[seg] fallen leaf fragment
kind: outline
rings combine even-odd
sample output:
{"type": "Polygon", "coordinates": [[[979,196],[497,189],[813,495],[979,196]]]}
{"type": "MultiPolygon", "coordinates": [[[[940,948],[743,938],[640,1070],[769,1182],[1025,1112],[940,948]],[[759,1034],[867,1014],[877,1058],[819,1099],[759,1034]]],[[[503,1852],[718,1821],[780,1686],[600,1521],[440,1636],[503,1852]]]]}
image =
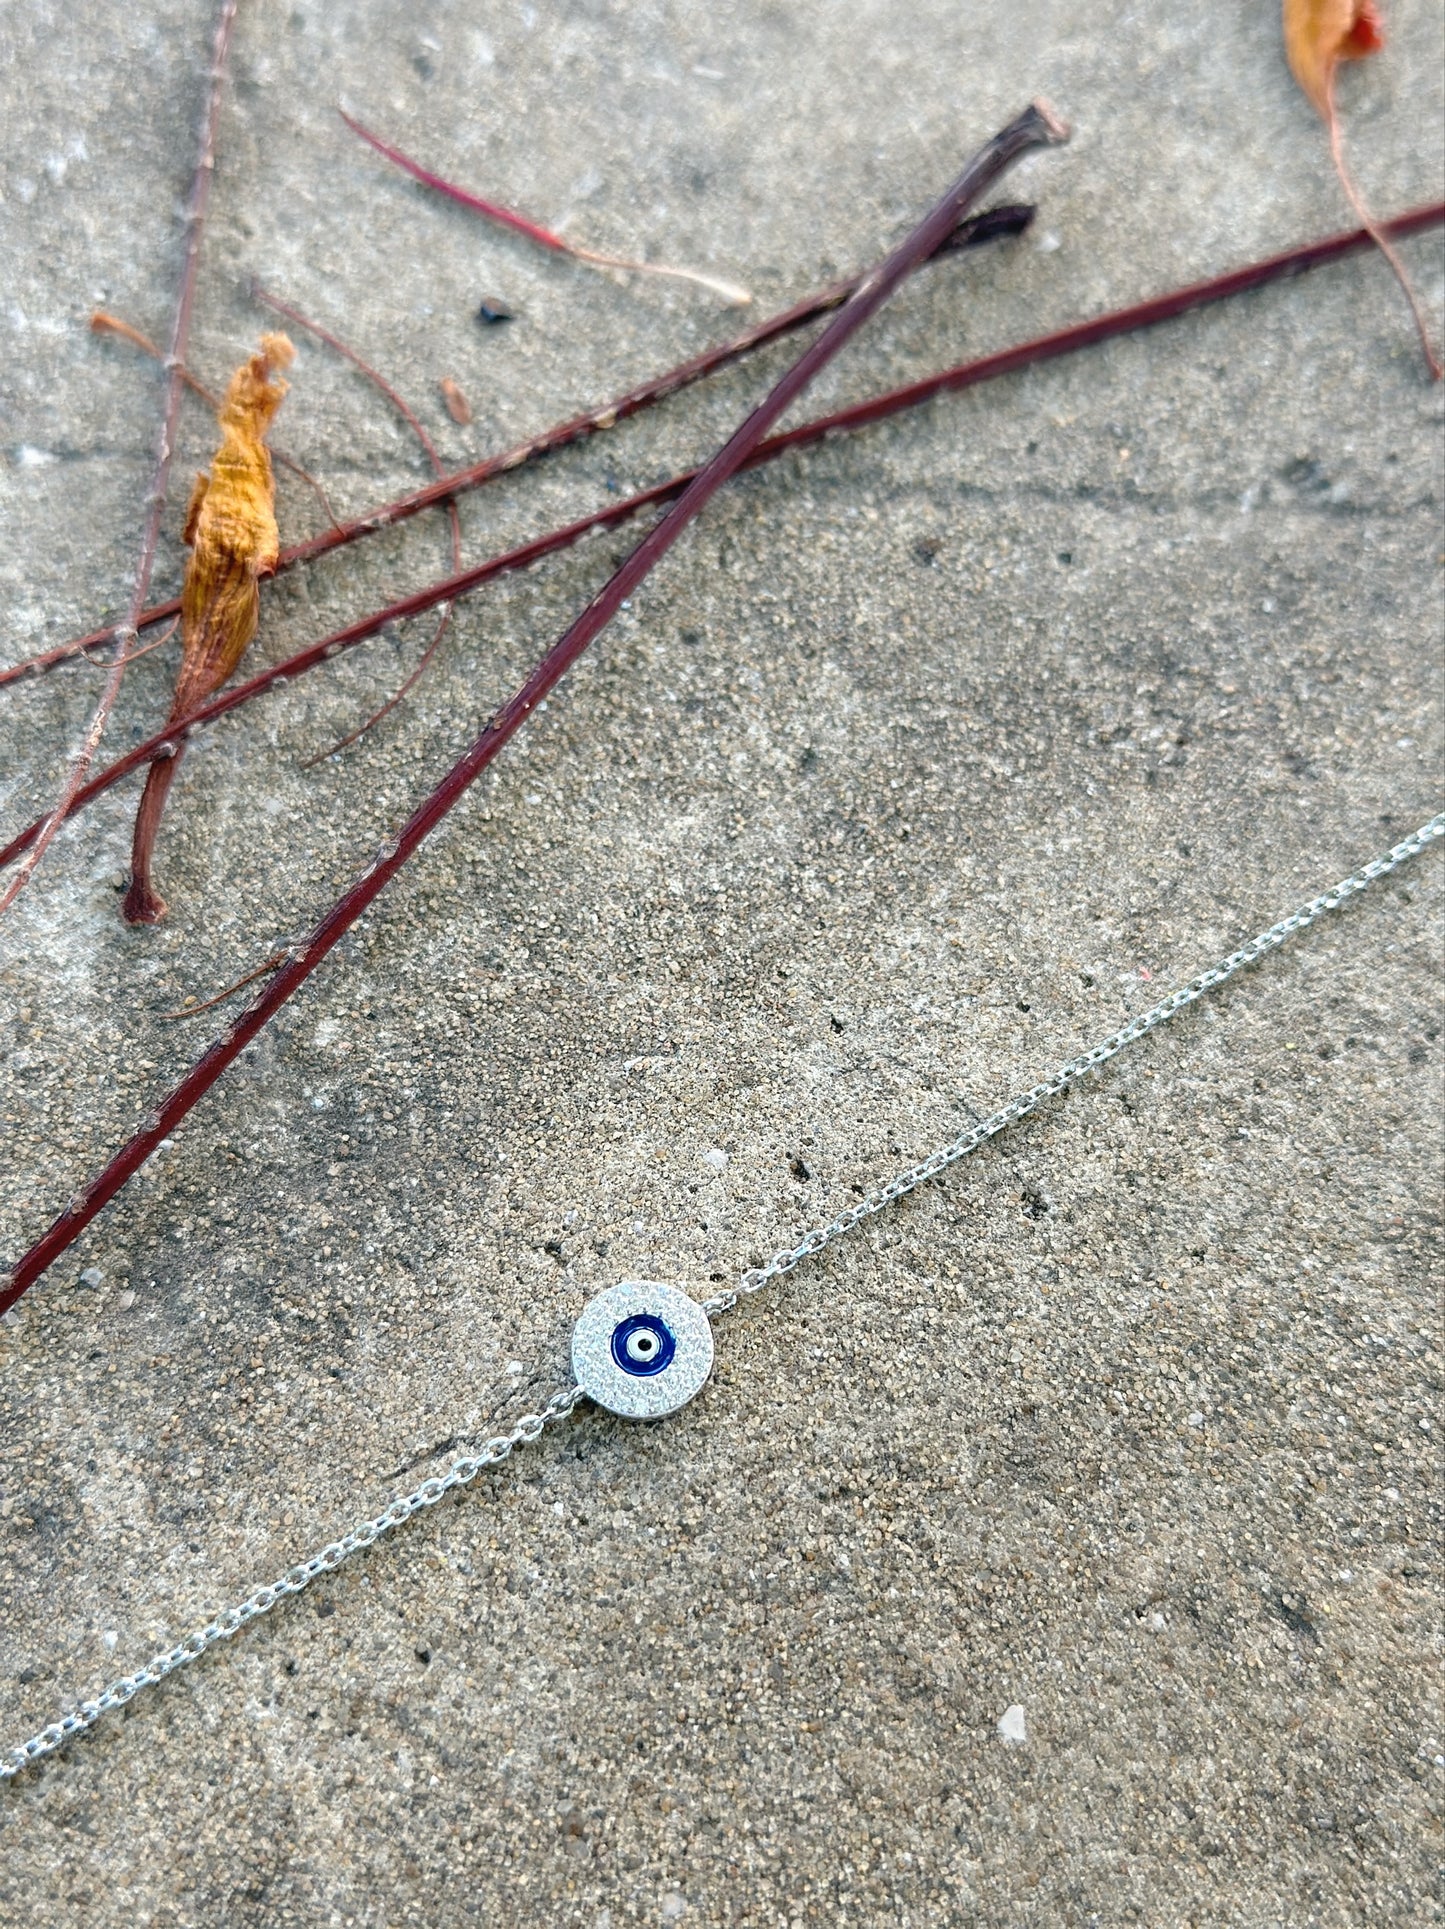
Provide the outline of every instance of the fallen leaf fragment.
{"type": "Polygon", "coordinates": [[[1410,306],[1433,379],[1442,379],[1442,366],[1431,341],[1422,309],[1399,254],[1379,227],[1357,187],[1345,161],[1335,93],[1336,72],[1344,62],[1366,58],[1385,46],[1384,21],[1374,0],[1283,0],[1283,31],[1287,60],[1298,83],[1327,126],[1334,166],[1348,200],[1390,266],[1410,306]]]}
{"type": "Polygon", "coordinates": [[[472,410],[465,394],[458,384],[450,376],[442,379],[439,386],[448,412],[454,422],[464,426],[470,424],[473,419],[472,410]]]}
{"type": "MultiPolygon", "coordinates": [[[[255,634],[259,618],[259,579],[274,570],[279,549],[273,470],[265,439],[288,386],[276,374],[294,360],[294,348],[285,334],[266,334],[258,351],[232,377],[217,415],[223,436],[210,470],[196,475],[183,538],[191,550],[181,597],[182,653],[169,719],[184,717],[230,678],[255,634]]],[[[167,907],[151,885],[150,870],[155,837],[184,745],[177,744],[172,755],[152,763],[138,811],[133,841],[131,880],[121,909],[128,922],[157,922],[167,907]]]]}
{"type": "Polygon", "coordinates": [[[1287,58],[1298,83],[1327,124],[1333,118],[1333,82],[1338,65],[1344,61],[1362,59],[1384,47],[1383,21],[1372,0],[1284,0],[1283,23],[1287,58]]]}

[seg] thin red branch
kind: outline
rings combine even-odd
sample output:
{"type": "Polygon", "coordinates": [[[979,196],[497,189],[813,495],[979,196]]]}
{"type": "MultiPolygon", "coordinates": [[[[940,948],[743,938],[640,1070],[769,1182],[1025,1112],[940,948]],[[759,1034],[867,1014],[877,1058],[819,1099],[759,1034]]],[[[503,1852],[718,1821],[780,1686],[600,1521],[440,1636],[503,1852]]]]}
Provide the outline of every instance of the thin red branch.
{"type": "Polygon", "coordinates": [[[283,950],[274,952],[260,964],[233,982],[222,991],[202,1002],[159,1014],[160,1022],[172,1022],[197,1016],[225,1002],[259,978],[276,969],[288,954],[283,950]]]}
{"type": "MultiPolygon", "coordinates": [[[[830,285],[724,344],[708,350],[592,410],[547,429],[539,435],[428,486],[368,512],[346,524],[281,551],[276,574],[400,522],[456,494],[462,494],[600,432],[800,328],[841,305],[857,284],[857,276],[830,285]]],[[[963,221],[937,252],[936,259],[1024,229],[1032,218],[1033,208],[1021,205],[992,209],[963,221]]],[[[114,626],[100,628],[0,672],[0,685],[46,671],[113,638],[114,626]]],[[[173,598],[143,613],[140,628],[177,614],[180,599],[173,598]]]]}
{"type": "Polygon", "coordinates": [[[9,1309],[149,1157],[357,920],[577,660],[716,492],[746,462],[785,410],[953,228],[962,213],[1024,152],[1065,139],[1065,130],[1048,111],[1034,105],[987,144],[919,226],[863,281],[838,314],[636,547],[527,679],[356,882],[329,911],[251,1003],[197,1061],[99,1175],[77,1194],[44,1235],[18,1261],[0,1298],[0,1314],[9,1309]]]}
{"type": "Polygon", "coordinates": [[[118,696],[149,591],[167,490],[185,378],[184,367],[198,271],[200,246],[213,176],[216,139],[226,63],[238,0],[222,0],[213,46],[208,98],[187,218],[188,232],[184,264],[168,349],[166,397],[143,536],[126,622],[115,633],[115,650],[107,679],[78,752],[74,753],[56,804],[0,900],[0,914],[13,902],[35,870],[84,783],[118,696]]]}
{"type": "MultiPolygon", "coordinates": [[[[763,441],[744,466],[750,470],[830,436],[854,432],[948,392],[960,391],[1180,317],[1187,313],[1373,246],[1369,232],[1354,229],[1246,266],[960,364],[763,441]]],[[[133,747],[77,794],[76,811],[136,769],[174,747],[186,734],[377,635],[381,630],[473,592],[496,577],[521,570],[679,495],[699,472],[688,470],[376,611],[222,693],[195,712],[133,747]]],[[[1390,226],[1397,232],[1417,232],[1445,221],[1445,202],[1397,218],[1390,226]]],[[[0,850],[0,869],[16,859],[38,832],[37,821],[0,850]]]]}
{"type": "Polygon", "coordinates": [[[407,155],[359,122],[343,108],[338,107],[339,116],[350,129],[377,152],[422,184],[480,215],[525,236],[545,249],[566,255],[572,254],[571,245],[556,233],[518,213],[483,198],[450,182],[407,155]]]}
{"type": "MultiPolygon", "coordinates": [[[[326,343],[361,372],[393,405],[416,434],[437,477],[445,478],[446,470],[437,447],[423,423],[392,384],[341,339],[290,304],[273,295],[253,279],[251,290],[253,298],[285,317],[326,343]]],[[[417,665],[390,699],[363,722],[356,730],[313,761],[318,761],[356,741],[400,703],[424,673],[447,633],[451,612],[450,604],[444,604],[433,634],[417,665]]],[[[453,574],[460,573],[462,565],[461,521],[454,496],[444,498],[449,520],[453,574]]]]}
{"type": "Polygon", "coordinates": [[[337,108],[341,118],[352,131],[393,164],[430,189],[496,223],[522,235],[549,251],[559,253],[594,267],[681,279],[706,288],[733,305],[746,306],[753,299],[748,289],[695,270],[610,256],[582,247],[522,215],[464,189],[432,171],[361,124],[344,109],[337,108]]]}
{"type": "MultiPolygon", "coordinates": [[[[94,310],[90,316],[89,325],[92,334],[113,336],[125,341],[153,360],[165,364],[165,352],[137,327],[103,310],[94,310]]],[[[213,413],[219,413],[221,402],[219,397],[187,368],[182,365],[181,378],[186,387],[209,407],[213,413]]]]}
{"type": "Polygon", "coordinates": [[[436,445],[423,423],[392,383],[342,339],[292,305],[265,289],[256,279],[250,283],[250,292],[253,299],[296,324],[332,348],[361,373],[393,406],[416,435],[436,472],[440,475],[445,473],[436,445]]]}
{"type": "Polygon", "coordinates": [[[304,758],[299,767],[304,770],[312,768],[351,746],[402,703],[428,669],[447,630],[452,610],[452,604],[444,599],[440,605],[442,614],[429,643],[410,672],[388,700],[376,709],[357,727],[319,752],[304,758]]]}
{"type": "MultiPolygon", "coordinates": [[[[568,421],[500,455],[491,457],[281,553],[278,573],[415,515],[452,495],[461,494],[615,423],[814,319],[840,303],[857,283],[853,279],[825,289],[736,339],[639,386],[603,408],[568,421]]],[[[1187,286],[1139,306],[1113,311],[1095,320],[1004,352],[1010,355],[1036,354],[1041,359],[1201,307],[1277,280],[1290,278],[1375,245],[1368,230],[1349,230],[1283,252],[1227,274],[1187,286]]],[[[114,638],[114,628],[104,627],[1,671],[0,685],[49,670],[114,638]]],[[[1016,232],[1028,209],[993,209],[961,225],[939,254],[991,237],[1000,215],[1009,217],[1008,232],[1016,232]]],[[[1417,207],[1381,224],[1383,231],[1399,239],[1421,233],[1445,223],[1445,201],[1417,207]]],[[[178,598],[145,610],[138,626],[143,628],[177,614],[178,598]]],[[[978,365],[969,363],[938,378],[955,386],[968,384],[953,379],[978,365]]]]}

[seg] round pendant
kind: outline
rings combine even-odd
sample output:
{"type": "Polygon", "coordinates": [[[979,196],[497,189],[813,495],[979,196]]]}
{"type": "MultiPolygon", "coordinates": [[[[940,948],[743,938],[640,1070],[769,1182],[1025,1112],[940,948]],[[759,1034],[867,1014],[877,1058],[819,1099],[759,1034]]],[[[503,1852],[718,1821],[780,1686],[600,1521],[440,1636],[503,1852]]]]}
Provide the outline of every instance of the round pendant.
{"type": "Polygon", "coordinates": [[[589,1397],[604,1409],[627,1418],[660,1418],[679,1410],[701,1390],[713,1366],[714,1350],[711,1323],[699,1305],[673,1285],[628,1280],[597,1295],[587,1304],[575,1325],[572,1342],[572,1368],[575,1379],[589,1397]]]}

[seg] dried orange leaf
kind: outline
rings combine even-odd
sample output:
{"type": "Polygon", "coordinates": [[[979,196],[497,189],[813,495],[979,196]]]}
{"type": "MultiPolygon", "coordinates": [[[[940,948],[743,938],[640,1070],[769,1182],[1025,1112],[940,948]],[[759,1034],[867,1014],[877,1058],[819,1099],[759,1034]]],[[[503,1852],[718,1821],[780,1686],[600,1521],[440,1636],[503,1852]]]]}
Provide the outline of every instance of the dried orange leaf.
{"type": "Polygon", "coordinates": [[[1335,69],[1343,61],[1367,57],[1385,46],[1383,22],[1373,0],[1283,0],[1283,23],[1286,55],[1297,82],[1325,121],[1331,120],[1335,69]]]}
{"type": "Polygon", "coordinates": [[[274,569],[279,548],[273,470],[265,439],[288,385],[274,374],[294,360],[294,348],[285,334],[266,334],[259,349],[232,377],[218,414],[223,436],[209,475],[197,475],[183,538],[191,548],[182,594],[183,657],[171,713],[182,716],[231,676],[255,633],[259,616],[258,579],[274,569]]]}
{"type": "MultiPolygon", "coordinates": [[[[294,360],[294,348],[285,334],[266,334],[258,351],[232,377],[217,415],[223,436],[209,473],[197,474],[186,518],[184,540],[191,550],[181,596],[182,656],[170,712],[172,721],[189,713],[231,676],[256,632],[259,618],[258,579],[274,569],[279,549],[273,470],[265,439],[288,386],[276,374],[294,360]]],[[[167,908],[150,883],[152,847],[182,747],[173,754],[152,764],[137,815],[133,842],[131,879],[122,909],[129,922],[156,922],[167,908]]]]}
{"type": "Polygon", "coordinates": [[[1334,90],[1336,72],[1342,62],[1365,58],[1385,46],[1384,23],[1374,0],[1283,0],[1283,31],[1287,58],[1296,80],[1327,126],[1333,163],[1348,200],[1390,266],[1410,306],[1432,378],[1441,380],[1442,366],[1431,341],[1423,310],[1398,252],[1380,228],[1353,179],[1345,159],[1334,90]]]}

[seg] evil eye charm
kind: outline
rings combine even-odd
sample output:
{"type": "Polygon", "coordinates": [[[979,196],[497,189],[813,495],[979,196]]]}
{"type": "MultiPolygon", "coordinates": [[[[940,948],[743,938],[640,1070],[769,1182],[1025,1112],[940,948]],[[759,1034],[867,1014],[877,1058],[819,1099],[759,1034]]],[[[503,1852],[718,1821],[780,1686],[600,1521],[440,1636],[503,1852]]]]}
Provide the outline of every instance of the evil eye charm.
{"type": "Polygon", "coordinates": [[[678,1410],[701,1390],[712,1368],[714,1351],[711,1323],[697,1303],[675,1287],[659,1283],[628,1281],[606,1290],[588,1303],[575,1325],[572,1343],[572,1366],[575,1379],[589,1397],[610,1412],[629,1418],[661,1418],[678,1410]]]}

